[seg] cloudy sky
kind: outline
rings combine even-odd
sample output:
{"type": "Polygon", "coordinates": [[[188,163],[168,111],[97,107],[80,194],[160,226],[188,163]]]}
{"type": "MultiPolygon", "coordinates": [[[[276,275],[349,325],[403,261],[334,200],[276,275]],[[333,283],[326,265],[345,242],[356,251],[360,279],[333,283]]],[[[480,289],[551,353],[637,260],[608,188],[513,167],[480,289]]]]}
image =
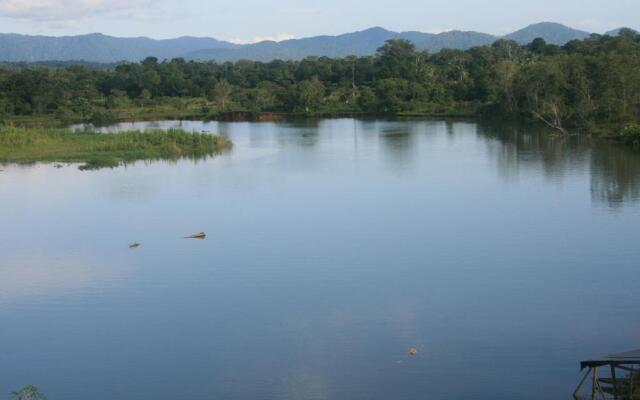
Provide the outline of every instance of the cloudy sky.
{"type": "Polygon", "coordinates": [[[534,1],[498,0],[396,0],[392,2],[379,0],[326,0],[320,1],[284,0],[267,1],[261,0],[236,0],[232,1],[200,0],[0,0],[0,32],[12,32],[32,34],[61,35],[98,32],[118,36],[144,36],[164,38],[186,35],[205,36],[240,42],[250,42],[262,39],[279,39],[348,32],[374,26],[381,26],[394,30],[417,30],[427,32],[439,32],[452,29],[473,30],[496,34],[503,34],[534,22],[555,21],[593,32],[601,32],[621,26],[640,28],[640,7],[637,0],[540,0],[534,1]]]}

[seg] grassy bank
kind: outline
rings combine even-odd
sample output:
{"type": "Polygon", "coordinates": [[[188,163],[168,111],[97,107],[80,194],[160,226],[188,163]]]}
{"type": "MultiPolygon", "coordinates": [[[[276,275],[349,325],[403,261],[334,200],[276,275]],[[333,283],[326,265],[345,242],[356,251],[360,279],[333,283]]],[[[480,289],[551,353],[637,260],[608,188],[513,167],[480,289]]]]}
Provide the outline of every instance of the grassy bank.
{"type": "Polygon", "coordinates": [[[134,131],[115,134],[105,134],[94,132],[75,132],[65,129],[0,127],[0,163],[63,162],[82,163],[81,169],[119,166],[124,163],[140,160],[194,158],[211,156],[231,147],[231,142],[224,137],[197,133],[192,133],[181,130],[157,131],[134,131]]]}

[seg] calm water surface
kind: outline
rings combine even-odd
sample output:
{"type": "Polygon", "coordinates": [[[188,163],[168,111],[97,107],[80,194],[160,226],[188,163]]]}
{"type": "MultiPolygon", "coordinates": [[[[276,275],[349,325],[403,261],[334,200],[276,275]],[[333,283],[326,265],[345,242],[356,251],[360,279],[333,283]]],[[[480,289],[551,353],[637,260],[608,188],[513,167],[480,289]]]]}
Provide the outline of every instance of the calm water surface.
{"type": "MultiPolygon", "coordinates": [[[[297,123],[182,123],[187,130],[218,132],[231,138],[236,146],[230,152],[210,160],[138,163],[116,169],[82,172],[74,165],[0,166],[0,184],[0,399],[29,382],[38,385],[52,400],[185,399],[567,399],[578,380],[580,359],[640,347],[640,243],[640,154],[613,145],[574,138],[553,138],[520,128],[488,127],[465,122],[423,121],[361,121],[344,119],[297,123]],[[205,241],[182,240],[183,236],[202,230],[210,235],[205,241]],[[413,359],[405,353],[412,346],[420,351],[413,359]],[[133,240],[143,243],[137,251],[127,248],[133,240]]],[[[178,122],[123,124],[109,130],[180,126],[178,122]]]]}

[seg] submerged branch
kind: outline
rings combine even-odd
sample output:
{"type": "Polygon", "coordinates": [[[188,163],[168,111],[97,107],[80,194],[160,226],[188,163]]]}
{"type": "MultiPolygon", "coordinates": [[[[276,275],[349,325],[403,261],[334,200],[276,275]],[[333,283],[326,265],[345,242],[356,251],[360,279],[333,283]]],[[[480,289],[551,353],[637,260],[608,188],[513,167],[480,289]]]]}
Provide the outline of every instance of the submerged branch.
{"type": "Polygon", "coordinates": [[[553,122],[549,120],[540,114],[534,111],[532,111],[533,116],[548,126],[556,130],[558,130],[564,135],[568,134],[568,131],[564,128],[562,126],[559,122],[553,122]]]}

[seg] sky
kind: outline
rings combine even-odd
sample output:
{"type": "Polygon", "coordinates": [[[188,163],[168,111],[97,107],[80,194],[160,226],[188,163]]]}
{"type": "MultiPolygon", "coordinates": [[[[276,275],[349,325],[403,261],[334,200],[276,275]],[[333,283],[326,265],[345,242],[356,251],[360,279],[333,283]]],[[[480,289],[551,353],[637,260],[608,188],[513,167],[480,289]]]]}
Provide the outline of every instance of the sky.
{"type": "Polygon", "coordinates": [[[498,35],[505,34],[535,22],[548,21],[559,22],[576,28],[598,33],[623,26],[640,29],[640,6],[637,0],[547,0],[527,1],[519,0],[386,0],[319,0],[313,1],[291,0],[237,0],[231,1],[199,0],[0,0],[0,32],[60,36],[99,32],[120,37],[143,36],[155,38],[168,38],[182,36],[203,36],[243,43],[248,43],[267,39],[280,40],[326,34],[333,35],[379,26],[396,31],[413,30],[436,33],[454,29],[479,31],[498,35]]]}

